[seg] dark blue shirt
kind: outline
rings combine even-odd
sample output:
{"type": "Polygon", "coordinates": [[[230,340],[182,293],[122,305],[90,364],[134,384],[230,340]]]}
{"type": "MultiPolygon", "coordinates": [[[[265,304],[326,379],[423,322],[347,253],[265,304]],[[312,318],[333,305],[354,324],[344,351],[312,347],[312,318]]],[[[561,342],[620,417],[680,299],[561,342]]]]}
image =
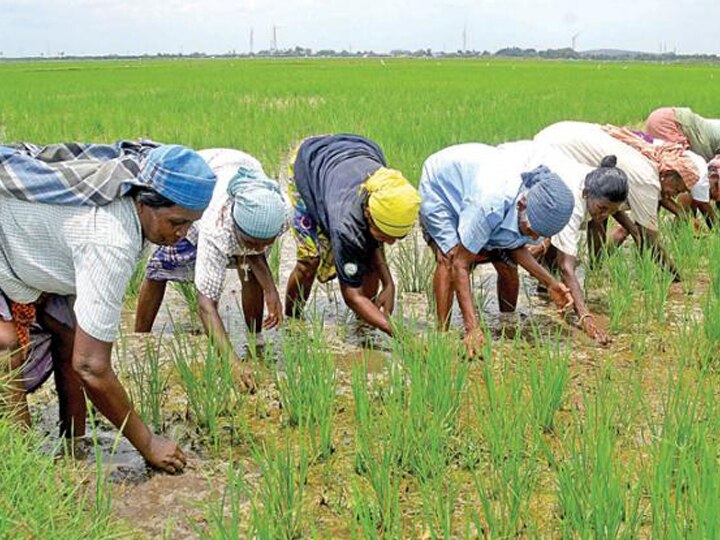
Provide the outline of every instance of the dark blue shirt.
{"type": "Polygon", "coordinates": [[[310,215],[326,233],[330,239],[338,275],[342,284],[351,287],[360,287],[364,276],[369,269],[372,253],[380,245],[370,234],[363,212],[361,186],[372,174],[385,165],[384,155],[376,143],[358,135],[340,134],[307,138],[301,145],[293,167],[296,186],[304,201],[310,215]]]}

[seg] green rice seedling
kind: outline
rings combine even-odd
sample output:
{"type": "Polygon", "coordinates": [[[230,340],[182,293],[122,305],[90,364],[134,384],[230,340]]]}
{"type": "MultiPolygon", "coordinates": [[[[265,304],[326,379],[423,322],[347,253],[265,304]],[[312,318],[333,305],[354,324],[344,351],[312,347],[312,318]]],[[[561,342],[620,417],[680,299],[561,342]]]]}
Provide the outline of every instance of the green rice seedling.
{"type": "Polygon", "coordinates": [[[368,383],[367,364],[353,366],[353,393],[355,400],[356,442],[356,468],[367,478],[373,493],[372,504],[364,498],[356,498],[354,511],[363,526],[364,531],[369,524],[374,524],[376,529],[381,531],[384,537],[393,538],[398,536],[402,526],[400,507],[400,481],[402,476],[400,468],[404,437],[401,411],[403,378],[400,369],[392,370],[394,382],[389,383],[391,389],[380,398],[387,404],[381,411],[373,410],[368,383]]]}
{"type": "Polygon", "coordinates": [[[412,323],[405,328],[396,328],[393,344],[392,362],[402,367],[407,381],[397,381],[408,386],[404,389],[405,400],[400,404],[401,410],[397,411],[397,421],[402,423],[405,433],[402,461],[409,471],[423,479],[442,473],[449,461],[451,442],[455,435],[458,412],[467,379],[468,363],[462,360],[458,341],[435,331],[430,331],[420,338],[412,323]]]}
{"type": "Polygon", "coordinates": [[[201,326],[199,306],[197,292],[194,283],[190,282],[172,282],[174,287],[182,298],[188,310],[191,325],[194,329],[201,326]]]}
{"type": "Polygon", "coordinates": [[[142,357],[133,351],[133,359],[128,365],[127,370],[132,383],[128,388],[131,399],[137,408],[142,420],[151,424],[156,432],[162,432],[164,426],[162,410],[170,374],[169,370],[164,373],[160,362],[162,344],[162,340],[149,336],[144,340],[143,353],[142,357]]]}
{"type": "Polygon", "coordinates": [[[717,352],[720,347],[720,295],[717,295],[710,291],[705,296],[702,306],[703,316],[703,326],[704,334],[711,351],[717,352]]]}
{"type": "Polygon", "coordinates": [[[644,320],[654,320],[660,322],[665,320],[665,304],[672,281],[672,276],[657,261],[655,256],[650,249],[636,251],[635,263],[638,285],[642,293],[642,311],[644,320]]]}
{"type": "MultiPolygon", "coordinates": [[[[205,341],[182,334],[175,334],[173,339],[169,342],[168,348],[172,356],[183,387],[187,396],[188,406],[200,428],[206,433],[214,449],[219,447],[223,417],[237,418],[244,399],[238,389],[231,358],[225,354],[221,354],[211,341],[205,341]]],[[[237,426],[233,422],[230,430],[235,430],[237,426]]]]}
{"type": "Polygon", "coordinates": [[[243,509],[250,504],[248,497],[250,489],[246,484],[243,477],[244,470],[232,460],[228,463],[226,482],[221,496],[217,498],[211,498],[206,508],[206,519],[207,527],[201,530],[198,526],[195,531],[199,536],[220,540],[227,540],[240,538],[247,534],[246,514],[243,509]]]}
{"type": "Polygon", "coordinates": [[[634,300],[633,295],[632,276],[627,259],[623,256],[623,252],[619,250],[615,250],[613,254],[606,256],[603,268],[606,268],[609,275],[609,283],[606,290],[608,300],[609,312],[610,331],[616,333],[623,329],[624,324],[632,309],[634,300]]]}
{"type": "Polygon", "coordinates": [[[350,518],[349,528],[353,539],[374,540],[381,538],[381,525],[379,512],[372,499],[368,498],[366,493],[360,488],[357,482],[352,485],[352,510],[350,518]]]}
{"type": "MultiPolygon", "coordinates": [[[[483,354],[484,364],[482,368],[482,384],[475,384],[475,393],[476,415],[481,421],[481,433],[492,462],[500,465],[511,455],[523,455],[527,449],[526,430],[529,424],[524,389],[524,382],[521,374],[513,372],[509,359],[498,353],[499,357],[483,354]]],[[[501,338],[501,347],[495,350],[501,351],[505,340],[501,338]]]]}
{"type": "MultiPolygon", "coordinates": [[[[104,468],[104,459],[103,452],[98,440],[97,426],[94,408],[92,404],[86,396],[86,405],[88,413],[88,417],[91,428],[91,435],[93,446],[93,450],[95,461],[95,507],[97,514],[110,517],[112,508],[112,489],[109,483],[109,477],[104,468]]],[[[116,452],[125,426],[126,418],[115,436],[110,452],[110,459],[116,452]]]]}
{"type": "Polygon", "coordinates": [[[557,497],[561,515],[561,526],[565,538],[637,538],[640,524],[640,490],[638,485],[633,485],[618,456],[618,440],[617,425],[620,415],[619,394],[610,388],[610,384],[605,378],[594,396],[585,395],[585,417],[577,415],[572,430],[563,442],[562,449],[554,453],[546,449],[546,453],[557,479],[557,497]]]}
{"type": "Polygon", "coordinates": [[[270,540],[278,539],[289,540],[300,538],[305,524],[303,508],[309,461],[305,448],[301,444],[297,458],[288,439],[283,449],[269,445],[264,445],[254,450],[254,459],[260,470],[260,483],[252,497],[252,512],[251,516],[253,531],[256,538],[270,540]]]}
{"type": "MultiPolygon", "coordinates": [[[[648,475],[649,492],[652,520],[652,532],[654,537],[685,537],[710,538],[716,536],[720,524],[717,512],[718,494],[720,487],[720,471],[717,464],[717,449],[720,442],[720,424],[714,378],[709,377],[707,371],[700,371],[697,380],[671,374],[661,424],[656,428],[653,419],[648,419],[655,441],[651,449],[651,464],[648,475]]],[[[685,366],[681,364],[679,373],[683,374],[685,366]]]]}
{"type": "MultiPolygon", "coordinates": [[[[483,356],[482,385],[478,382],[475,388],[476,415],[480,423],[480,430],[489,459],[486,468],[474,473],[476,491],[481,502],[480,508],[471,513],[477,531],[488,531],[491,537],[506,538],[525,533],[530,524],[529,505],[538,477],[537,445],[530,421],[530,411],[527,410],[523,374],[512,370],[509,360],[498,353],[497,358],[486,351],[483,356]]],[[[518,342],[514,341],[514,356],[517,357],[518,342]]],[[[502,342],[497,351],[503,350],[502,342]]]]}
{"type": "MultiPolygon", "coordinates": [[[[130,534],[129,529],[106,512],[109,495],[103,491],[100,504],[95,504],[88,492],[83,469],[76,468],[73,460],[58,459],[54,457],[59,448],[38,435],[36,431],[20,429],[7,418],[0,415],[0,509],[0,538],[51,538],[61,540],[70,540],[78,538],[127,538],[130,534]]],[[[102,473],[97,480],[102,481],[102,473]]]]}
{"type": "Polygon", "coordinates": [[[703,252],[700,246],[697,238],[693,220],[680,220],[674,222],[669,235],[670,252],[675,262],[682,277],[682,283],[683,289],[686,294],[692,294],[694,290],[700,268],[703,252]]]}
{"type": "Polygon", "coordinates": [[[454,537],[455,526],[454,521],[454,513],[458,498],[458,488],[449,474],[441,477],[436,477],[420,482],[419,489],[422,501],[422,510],[424,520],[429,537],[433,540],[443,539],[448,540],[454,537]]]}
{"type": "Polygon", "coordinates": [[[708,275],[710,282],[709,292],[715,296],[720,296],[720,272],[714,271],[712,270],[715,269],[720,268],[720,236],[716,233],[711,235],[707,243],[708,266],[709,270],[708,275]]]}
{"type": "Polygon", "coordinates": [[[395,248],[392,252],[391,261],[394,272],[397,277],[398,289],[401,293],[432,293],[432,277],[435,266],[435,257],[418,232],[413,232],[405,239],[397,243],[395,248]]]}
{"type": "Polygon", "coordinates": [[[527,377],[530,393],[534,423],[547,433],[553,430],[555,413],[559,409],[563,402],[569,379],[570,348],[568,343],[564,343],[558,330],[552,338],[544,339],[539,335],[539,331],[535,327],[536,345],[527,351],[527,377]]]}
{"type": "Polygon", "coordinates": [[[277,385],[284,413],[290,425],[298,426],[310,434],[313,445],[313,451],[318,458],[327,458],[333,452],[333,442],[332,438],[336,384],[335,366],[327,344],[323,329],[319,323],[314,323],[310,332],[284,332],[282,339],[282,348],[284,360],[284,372],[276,371],[277,385]]]}

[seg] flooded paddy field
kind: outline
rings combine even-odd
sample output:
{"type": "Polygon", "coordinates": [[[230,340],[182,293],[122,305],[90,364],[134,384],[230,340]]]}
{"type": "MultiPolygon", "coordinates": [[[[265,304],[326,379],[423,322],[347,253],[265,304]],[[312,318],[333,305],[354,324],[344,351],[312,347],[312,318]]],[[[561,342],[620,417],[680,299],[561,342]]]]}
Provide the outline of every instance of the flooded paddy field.
{"type": "MultiPolygon", "coordinates": [[[[435,334],[426,290],[399,294],[399,337],[394,341],[362,327],[347,311],[334,285],[316,289],[307,320],[267,334],[262,355],[250,355],[237,298],[240,285],[232,273],[221,312],[257,378],[257,393],[240,393],[237,366],[207,363],[211,354],[183,295],[173,290],[151,336],[126,333],[117,349],[115,366],[142,415],[156,430],[181,441],[190,462],[184,474],[171,476],[151,471],[134,449],[99,417],[96,423],[96,444],[88,439],[76,454],[76,466],[87,468],[89,485],[97,481],[97,470],[112,500],[112,517],[125,523],[136,537],[374,537],[461,538],[510,536],[547,537],[616,531],[610,536],[657,537],[671,531],[705,531],[714,524],[704,505],[714,505],[718,429],[715,337],[704,317],[715,293],[707,271],[709,258],[720,254],[720,238],[707,234],[692,239],[701,255],[694,270],[681,263],[694,282],[666,285],[662,306],[654,303],[653,280],[621,293],[630,299],[626,310],[614,297],[613,266],[621,261],[631,274],[639,254],[628,245],[584,277],[592,311],[600,313],[603,325],[619,324],[610,347],[599,347],[574,326],[573,316],[561,316],[525,274],[517,313],[498,314],[493,267],[478,267],[473,276],[478,306],[483,306],[488,340],[482,359],[464,358],[457,333],[435,334]],[[179,368],[187,362],[195,379],[179,368]]],[[[39,425],[53,439],[56,404],[48,384],[32,401],[39,425]]],[[[283,264],[279,275],[282,284],[291,265],[283,264]]],[[[462,325],[456,308],[452,327],[462,325]]]]}
{"type": "MultiPolygon", "coordinates": [[[[122,338],[114,349],[114,366],[142,417],[157,432],[179,441],[189,459],[185,473],[173,477],[150,470],[132,447],[99,415],[72,451],[63,451],[57,437],[57,401],[50,382],[30,397],[33,433],[19,435],[0,421],[0,442],[15,441],[22,452],[5,451],[0,472],[0,537],[110,538],[663,538],[720,536],[720,412],[717,405],[720,332],[720,239],[717,230],[678,228],[665,218],[661,234],[685,280],[677,284],[628,244],[591,269],[582,261],[586,299],[614,340],[601,348],[579,331],[573,315],[560,315],[524,273],[517,313],[498,314],[493,270],[485,265],[474,272],[473,290],[488,332],[483,357],[469,361],[460,348],[461,317],[454,310],[451,334],[436,335],[430,289],[431,264],[422,241],[405,240],[390,254],[397,287],[395,340],[367,330],[346,310],[336,286],[317,287],[305,320],[266,334],[263,354],[253,354],[239,307],[240,284],[231,271],[220,311],[244,364],[239,366],[215,355],[203,335],[189,296],[171,288],[151,336],[132,334],[135,298],[127,296],[122,338]],[[48,493],[62,494],[65,502],[56,515],[35,486],[50,478],[48,493]],[[252,367],[258,388],[254,394],[241,393],[238,378],[244,366],[252,367]],[[75,516],[99,516],[97,525],[76,523],[75,516]],[[74,526],[65,536],[56,533],[62,519],[74,526]]],[[[719,118],[717,67],[709,65],[518,61],[331,60],[145,61],[0,64],[0,141],[47,143],[69,140],[106,142],[143,137],[200,148],[239,148],[259,158],[270,175],[281,176],[283,159],[296,141],[311,134],[345,131],[361,133],[380,143],[390,163],[415,183],[424,158],[447,145],[472,141],[492,144],[530,137],[554,121],[569,119],[637,126],[654,107],[686,104],[710,117],[719,118]]],[[[278,259],[281,293],[294,260],[293,240],[286,235],[278,259]]]]}

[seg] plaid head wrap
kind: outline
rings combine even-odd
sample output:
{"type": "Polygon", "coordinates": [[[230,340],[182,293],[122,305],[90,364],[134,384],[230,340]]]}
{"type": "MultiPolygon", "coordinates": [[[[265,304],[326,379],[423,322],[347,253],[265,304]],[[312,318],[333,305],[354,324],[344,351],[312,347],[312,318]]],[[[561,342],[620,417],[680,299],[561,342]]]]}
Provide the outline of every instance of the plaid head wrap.
{"type": "Polygon", "coordinates": [[[43,147],[27,143],[0,146],[0,196],[8,196],[22,200],[49,204],[103,206],[124,195],[135,185],[150,187],[174,202],[189,209],[203,209],[208,205],[216,177],[201,157],[191,150],[178,146],[162,146],[151,141],[119,141],[112,145],[69,143],[54,144],[43,147]]]}

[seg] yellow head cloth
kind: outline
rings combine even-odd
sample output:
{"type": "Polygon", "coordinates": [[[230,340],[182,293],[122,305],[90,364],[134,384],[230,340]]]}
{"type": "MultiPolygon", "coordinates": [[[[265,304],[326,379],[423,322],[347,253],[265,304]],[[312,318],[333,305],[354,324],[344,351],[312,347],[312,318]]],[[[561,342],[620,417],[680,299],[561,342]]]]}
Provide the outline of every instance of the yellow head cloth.
{"type": "Polygon", "coordinates": [[[411,230],[417,218],[421,200],[417,191],[399,171],[382,167],[369,177],[363,186],[369,195],[368,206],[372,218],[377,227],[384,233],[390,236],[398,238],[407,235],[411,230]]]}

